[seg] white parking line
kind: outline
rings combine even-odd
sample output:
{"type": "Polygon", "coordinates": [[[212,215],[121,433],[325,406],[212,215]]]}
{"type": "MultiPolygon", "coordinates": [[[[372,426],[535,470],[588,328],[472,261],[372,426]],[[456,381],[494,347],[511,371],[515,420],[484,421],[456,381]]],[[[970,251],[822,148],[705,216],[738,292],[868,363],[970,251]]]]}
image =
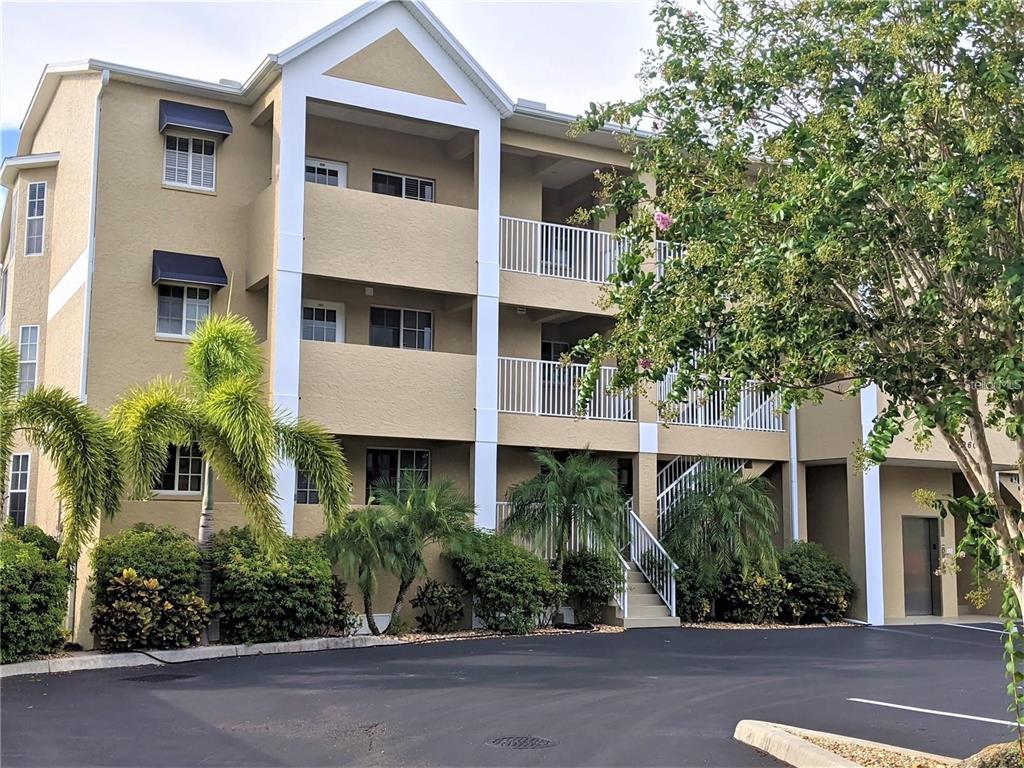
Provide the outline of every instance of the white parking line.
{"type": "Polygon", "coordinates": [[[848,698],[849,701],[903,710],[948,717],[984,722],[1003,725],[1012,726],[1016,725],[1012,721],[1008,721],[971,715],[915,707],[884,702],[855,698],[848,698]]]}
{"type": "Polygon", "coordinates": [[[951,624],[948,626],[953,626],[965,629],[990,632],[1001,634],[1005,633],[1003,629],[997,629],[973,626],[969,625],[959,624],[951,624]]]}

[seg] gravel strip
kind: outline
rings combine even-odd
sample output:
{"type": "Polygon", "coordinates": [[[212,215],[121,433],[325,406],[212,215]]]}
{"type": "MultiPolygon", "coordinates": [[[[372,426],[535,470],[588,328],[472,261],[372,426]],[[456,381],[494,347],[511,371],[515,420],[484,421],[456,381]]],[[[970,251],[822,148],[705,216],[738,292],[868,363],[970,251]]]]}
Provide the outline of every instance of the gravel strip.
{"type": "Polygon", "coordinates": [[[681,622],[681,627],[688,628],[723,630],[753,630],[776,629],[812,629],[849,628],[861,626],[860,625],[843,621],[829,624],[820,623],[802,624],[790,624],[772,623],[758,624],[711,621],[702,623],[681,622]]]}
{"type": "Polygon", "coordinates": [[[790,731],[813,744],[867,768],[949,768],[949,764],[909,754],[837,739],[831,739],[790,731]]]}
{"type": "Polygon", "coordinates": [[[423,633],[413,632],[404,634],[398,637],[399,641],[411,643],[427,643],[505,637],[561,635],[568,635],[602,633],[617,633],[625,631],[622,627],[607,625],[596,625],[591,629],[576,629],[540,628],[524,635],[515,635],[482,629],[460,630],[448,633],[423,633]]]}

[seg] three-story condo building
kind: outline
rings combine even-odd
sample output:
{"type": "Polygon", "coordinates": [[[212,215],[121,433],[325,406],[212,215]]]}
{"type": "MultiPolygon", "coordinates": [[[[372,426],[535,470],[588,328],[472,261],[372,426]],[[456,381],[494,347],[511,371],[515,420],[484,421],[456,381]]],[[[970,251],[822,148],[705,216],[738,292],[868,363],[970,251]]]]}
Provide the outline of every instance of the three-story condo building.
{"type": "MultiPolygon", "coordinates": [[[[190,333],[206,314],[230,310],[248,317],[263,340],[273,406],[320,422],[340,438],[353,474],[353,503],[364,503],[370,485],[408,470],[452,478],[475,500],[478,526],[500,527],[506,488],[532,474],[531,448],[570,451],[587,447],[616,460],[630,513],[632,602],[618,611],[633,627],[671,622],[672,584],[649,584],[636,570],[639,551],[662,557],[657,540],[660,519],[679,495],[699,491],[696,456],[715,456],[741,472],[767,475],[776,489],[781,545],[798,537],[817,539],[847,563],[862,589],[852,614],[876,623],[913,613],[960,614],[965,575],[932,576],[937,556],[955,542],[954,526],[915,506],[910,494],[920,486],[951,493],[960,483],[950,454],[937,447],[922,455],[901,441],[888,465],[860,475],[850,457],[878,409],[875,392],[786,415],[753,385],[733,413],[716,396],[681,407],[664,422],[648,400],[599,389],[583,418],[574,409],[581,367],[557,362],[576,340],[611,327],[615,316],[596,302],[618,253],[614,219],[579,228],[564,223],[575,210],[594,201],[595,171],[630,171],[613,129],[568,140],[570,118],[535,102],[511,100],[423,4],[416,2],[371,2],[262,63],[246,82],[205,82],[94,60],[45,68],[21,128],[17,155],[4,160],[1,183],[9,190],[0,238],[0,331],[20,345],[20,386],[59,385],[104,412],[130,384],[179,373],[190,333]]],[[[150,502],[127,502],[117,519],[101,522],[100,536],[146,519],[194,531],[202,480],[197,455],[176,448],[150,502]]],[[[20,445],[11,465],[7,515],[55,533],[61,524],[50,465],[38,454],[20,445]]],[[[313,535],[323,528],[316,490],[298,467],[281,465],[276,473],[281,516],[289,534],[313,535]]],[[[79,579],[75,639],[89,646],[88,595],[79,579]]],[[[218,525],[240,524],[238,504],[217,498],[218,525]]]]}

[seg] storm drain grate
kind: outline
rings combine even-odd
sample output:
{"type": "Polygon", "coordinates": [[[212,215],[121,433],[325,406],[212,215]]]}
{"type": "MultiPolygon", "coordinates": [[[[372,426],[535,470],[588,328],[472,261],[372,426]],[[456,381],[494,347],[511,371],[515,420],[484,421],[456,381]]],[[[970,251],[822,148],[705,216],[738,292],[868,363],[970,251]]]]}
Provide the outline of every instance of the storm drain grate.
{"type": "Polygon", "coordinates": [[[554,741],[540,737],[530,736],[507,736],[494,739],[486,743],[490,746],[498,748],[519,750],[524,749],[539,749],[553,747],[558,743],[554,741]]]}
{"type": "Polygon", "coordinates": [[[148,683],[156,683],[167,682],[176,680],[189,679],[195,677],[195,675],[167,673],[154,673],[140,676],[121,678],[125,681],[148,683]]]}

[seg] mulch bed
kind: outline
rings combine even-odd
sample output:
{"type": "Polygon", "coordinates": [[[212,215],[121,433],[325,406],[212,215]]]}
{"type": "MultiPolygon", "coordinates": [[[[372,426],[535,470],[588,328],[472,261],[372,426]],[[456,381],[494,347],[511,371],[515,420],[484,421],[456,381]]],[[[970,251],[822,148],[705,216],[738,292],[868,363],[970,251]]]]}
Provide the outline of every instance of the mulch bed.
{"type": "Polygon", "coordinates": [[[711,621],[699,623],[682,622],[681,626],[685,628],[693,628],[723,630],[753,630],[776,629],[809,629],[818,628],[822,629],[837,628],[848,628],[862,626],[857,624],[848,622],[797,624],[767,623],[763,624],[737,623],[711,621]]]}
{"type": "Polygon", "coordinates": [[[553,627],[539,628],[525,635],[515,635],[483,629],[459,630],[447,633],[430,633],[410,632],[397,637],[397,640],[409,643],[426,643],[493,638],[532,636],[567,635],[602,633],[618,633],[624,631],[622,627],[606,625],[595,625],[589,628],[565,628],[553,627]]]}

